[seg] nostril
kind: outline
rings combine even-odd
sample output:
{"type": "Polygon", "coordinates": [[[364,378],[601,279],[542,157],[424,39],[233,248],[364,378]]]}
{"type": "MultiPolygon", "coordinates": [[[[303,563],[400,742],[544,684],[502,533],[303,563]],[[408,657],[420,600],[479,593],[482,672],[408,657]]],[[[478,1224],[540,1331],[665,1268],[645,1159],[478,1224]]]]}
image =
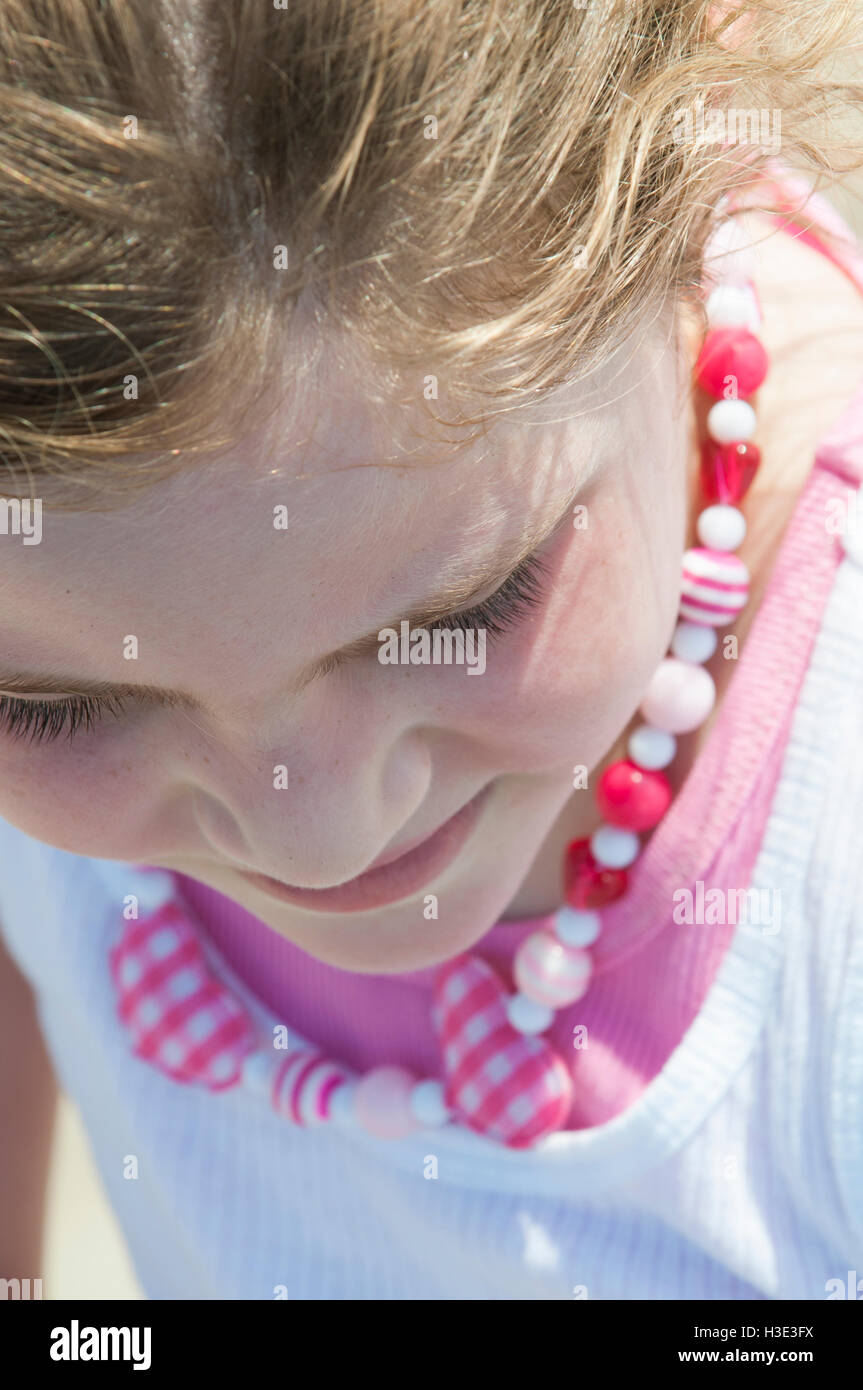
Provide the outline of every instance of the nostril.
{"type": "Polygon", "coordinates": [[[221,856],[235,860],[254,858],[254,852],[237,819],[226,805],[220,800],[203,791],[197,790],[193,794],[193,815],[199,832],[209,847],[221,856]]]}

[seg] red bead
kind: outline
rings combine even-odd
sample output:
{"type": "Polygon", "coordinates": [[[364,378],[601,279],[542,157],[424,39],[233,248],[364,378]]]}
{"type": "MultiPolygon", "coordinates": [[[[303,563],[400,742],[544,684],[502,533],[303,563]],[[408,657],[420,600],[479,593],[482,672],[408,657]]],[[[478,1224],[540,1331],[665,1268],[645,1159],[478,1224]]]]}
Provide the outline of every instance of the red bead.
{"type": "Polygon", "coordinates": [[[701,474],[703,490],[708,501],[736,505],[741,501],[752,482],[760,462],[760,451],[754,443],[742,442],[722,445],[708,439],[702,444],[701,461],[701,474]]]}
{"type": "Polygon", "coordinates": [[[570,906],[584,910],[600,908],[617,899],[627,890],[628,878],[626,869],[612,869],[598,864],[591,851],[589,839],[575,839],[567,847],[564,862],[565,899],[570,906]]]}
{"type": "Polygon", "coordinates": [[[735,388],[733,395],[742,399],[752,394],[764,380],[768,365],[767,353],[759,339],[743,327],[726,327],[711,330],[706,336],[695,367],[696,378],[703,389],[719,399],[726,395],[726,378],[733,378],[735,388]]]}
{"type": "Polygon", "coordinates": [[[665,813],[672,799],[672,789],[664,772],[642,769],[626,758],[613,764],[602,774],[597,787],[597,801],[602,815],[608,823],[620,828],[640,832],[654,827],[665,813]]]}

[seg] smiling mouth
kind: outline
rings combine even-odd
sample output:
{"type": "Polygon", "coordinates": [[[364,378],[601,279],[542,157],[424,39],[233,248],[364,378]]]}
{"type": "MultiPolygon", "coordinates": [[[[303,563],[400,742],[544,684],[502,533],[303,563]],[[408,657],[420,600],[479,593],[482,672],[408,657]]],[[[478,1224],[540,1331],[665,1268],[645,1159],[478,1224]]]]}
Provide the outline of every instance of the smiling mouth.
{"type": "Polygon", "coordinates": [[[443,872],[462,850],[480,818],[491,787],[488,783],[484,788],[432,834],[408,850],[381,856],[364,874],[332,888],[315,889],[295,887],[264,874],[243,870],[235,871],[249,884],[268,897],[309,910],[330,913],[346,913],[373,910],[409,897],[443,872]]]}

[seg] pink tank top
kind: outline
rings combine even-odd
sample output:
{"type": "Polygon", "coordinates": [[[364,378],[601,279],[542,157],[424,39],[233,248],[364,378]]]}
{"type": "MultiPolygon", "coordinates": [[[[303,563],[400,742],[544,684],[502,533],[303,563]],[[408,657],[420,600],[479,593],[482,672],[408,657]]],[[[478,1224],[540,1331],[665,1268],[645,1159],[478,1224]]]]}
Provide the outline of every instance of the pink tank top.
{"type": "MultiPolygon", "coordinates": [[[[788,525],[768,584],[715,725],[671,808],[645,845],[624,898],[603,910],[603,933],[593,949],[596,971],[586,998],[557,1014],[549,1036],[564,1057],[578,1063],[576,1096],[567,1129],[602,1125],[632,1104],[668,1059],[696,1017],[736,925],[680,925],[674,920],[675,890],[745,889],[750,883],[781,767],[795,706],[843,547],[826,526],[827,502],[863,480],[863,382],[860,390],[818,449],[811,472],[788,525]],[[573,1050],[573,1025],[586,1025],[588,1046],[573,1050]]],[[[403,1064],[422,1077],[442,1077],[441,1058],[431,1022],[431,990],[437,967],[382,977],[356,974],[318,962],[218,892],[180,874],[177,884],[189,908],[240,978],[284,1024],[359,1072],[383,1063],[403,1064]]],[[[833,208],[814,197],[802,213],[808,186],[782,173],[772,192],[776,224],[826,254],[863,291],[863,256],[833,208]]],[[[497,923],[473,948],[510,980],[512,955],[524,936],[552,921],[550,917],[497,923]]]]}

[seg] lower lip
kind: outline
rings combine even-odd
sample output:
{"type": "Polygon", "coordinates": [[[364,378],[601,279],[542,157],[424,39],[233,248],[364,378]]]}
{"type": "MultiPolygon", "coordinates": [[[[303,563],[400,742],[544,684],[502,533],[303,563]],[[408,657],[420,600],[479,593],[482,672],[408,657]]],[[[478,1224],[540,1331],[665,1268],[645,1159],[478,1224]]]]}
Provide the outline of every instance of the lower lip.
{"type": "Polygon", "coordinates": [[[489,789],[488,784],[484,789],[420,845],[397,859],[371,870],[344,884],[324,889],[310,889],[291,887],[266,875],[238,870],[240,876],[269,897],[309,910],[330,913],[369,911],[399,901],[412,895],[445,870],[461,851],[476,825],[484,806],[489,789]]]}

